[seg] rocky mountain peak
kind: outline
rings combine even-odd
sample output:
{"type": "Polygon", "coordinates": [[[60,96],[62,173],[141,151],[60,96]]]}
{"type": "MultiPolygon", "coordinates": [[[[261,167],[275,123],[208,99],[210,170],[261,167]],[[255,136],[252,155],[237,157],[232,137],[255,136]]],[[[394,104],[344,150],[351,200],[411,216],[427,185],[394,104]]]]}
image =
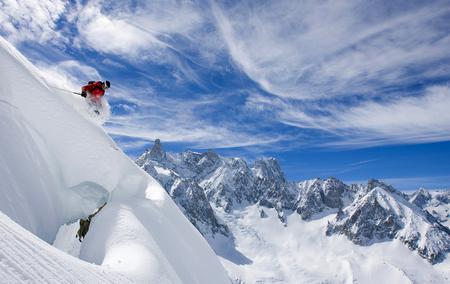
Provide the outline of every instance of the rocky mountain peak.
{"type": "Polygon", "coordinates": [[[270,157],[272,158],[264,158],[256,160],[253,165],[252,170],[255,176],[255,177],[263,179],[274,180],[285,182],[285,178],[277,159],[270,157]]]}
{"type": "Polygon", "coordinates": [[[155,161],[159,161],[160,162],[166,160],[166,154],[161,143],[160,139],[156,139],[153,146],[150,151],[148,157],[149,158],[155,161]]]}
{"type": "Polygon", "coordinates": [[[376,242],[394,239],[398,239],[407,245],[411,250],[415,250],[423,257],[432,263],[439,262],[450,249],[450,236],[449,229],[443,226],[428,214],[407,201],[404,196],[387,188],[376,186],[365,195],[357,199],[336,216],[334,220],[327,225],[326,235],[339,234],[344,234],[353,242],[360,245],[369,245],[376,242]]]}
{"type": "Polygon", "coordinates": [[[420,208],[424,208],[429,201],[430,201],[432,197],[430,193],[425,189],[422,188],[420,189],[412,195],[409,201],[414,204],[420,207],[420,208]]]}
{"type": "Polygon", "coordinates": [[[438,191],[434,191],[430,192],[422,188],[410,195],[409,196],[409,201],[429,213],[441,223],[446,226],[450,228],[450,219],[449,221],[450,213],[450,190],[438,191]]]}
{"type": "Polygon", "coordinates": [[[392,192],[396,191],[395,190],[392,186],[388,185],[383,182],[380,181],[376,179],[370,179],[368,182],[367,187],[367,191],[370,191],[377,187],[382,188],[388,191],[392,192]]]}
{"type": "Polygon", "coordinates": [[[323,211],[333,209],[333,210],[342,208],[345,204],[344,200],[349,199],[351,194],[350,187],[346,185],[341,181],[333,177],[323,180],[319,178],[312,180],[308,180],[297,184],[299,190],[297,200],[295,204],[295,211],[304,219],[309,219],[314,215],[323,211]]]}

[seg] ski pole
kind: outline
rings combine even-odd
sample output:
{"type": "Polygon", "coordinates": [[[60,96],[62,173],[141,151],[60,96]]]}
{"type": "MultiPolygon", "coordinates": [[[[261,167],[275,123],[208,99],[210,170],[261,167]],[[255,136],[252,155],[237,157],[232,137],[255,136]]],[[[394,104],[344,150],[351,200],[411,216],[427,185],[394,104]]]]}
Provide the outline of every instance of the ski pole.
{"type": "Polygon", "coordinates": [[[78,95],[82,96],[82,94],[78,92],[71,91],[66,89],[55,87],[50,87],[52,88],[68,92],[78,95]]]}

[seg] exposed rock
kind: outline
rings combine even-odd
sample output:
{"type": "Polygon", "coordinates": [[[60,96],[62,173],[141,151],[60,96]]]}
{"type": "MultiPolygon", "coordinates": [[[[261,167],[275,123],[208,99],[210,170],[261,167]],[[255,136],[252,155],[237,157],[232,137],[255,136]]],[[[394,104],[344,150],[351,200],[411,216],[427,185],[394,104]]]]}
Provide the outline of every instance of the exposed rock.
{"type": "Polygon", "coordinates": [[[295,205],[296,212],[304,219],[308,219],[314,215],[328,209],[337,209],[342,207],[348,200],[352,198],[352,193],[349,187],[335,178],[330,178],[324,181],[320,179],[306,181],[298,184],[300,190],[295,205]]]}
{"type": "Polygon", "coordinates": [[[412,203],[416,205],[421,208],[427,207],[426,206],[432,198],[430,193],[425,189],[422,188],[417,191],[417,192],[413,194],[409,200],[412,203]]]}
{"type": "Polygon", "coordinates": [[[401,193],[396,191],[392,188],[384,186],[380,187],[376,186],[364,196],[356,200],[332,221],[327,225],[326,235],[339,234],[344,234],[353,242],[360,245],[369,245],[375,242],[398,239],[407,245],[411,250],[415,250],[423,257],[432,263],[439,262],[450,250],[450,233],[449,229],[437,222],[436,219],[416,206],[408,202],[401,193]]]}
{"type": "Polygon", "coordinates": [[[135,162],[152,176],[157,179],[190,221],[202,234],[211,234],[220,233],[224,235],[228,235],[229,231],[226,225],[222,224],[216,216],[203,190],[194,179],[182,177],[172,169],[179,167],[181,171],[189,171],[186,176],[191,176],[195,175],[186,167],[186,164],[197,166],[197,163],[202,160],[202,155],[192,152],[182,157],[173,157],[165,152],[158,138],[152,149],[147,151],[140,157],[135,162]],[[176,162],[181,160],[183,163],[176,162]]]}
{"type": "Polygon", "coordinates": [[[204,231],[205,227],[210,229],[213,234],[219,232],[225,235],[228,235],[228,228],[223,224],[219,222],[214,213],[214,212],[205,196],[203,189],[193,180],[179,178],[175,180],[171,187],[170,192],[171,197],[175,200],[178,205],[181,206],[185,214],[194,226],[196,226],[199,231],[204,231]]]}
{"type": "Polygon", "coordinates": [[[450,191],[438,191],[430,192],[425,189],[419,189],[418,191],[410,195],[409,200],[410,202],[427,211],[442,224],[450,228],[450,191]]]}

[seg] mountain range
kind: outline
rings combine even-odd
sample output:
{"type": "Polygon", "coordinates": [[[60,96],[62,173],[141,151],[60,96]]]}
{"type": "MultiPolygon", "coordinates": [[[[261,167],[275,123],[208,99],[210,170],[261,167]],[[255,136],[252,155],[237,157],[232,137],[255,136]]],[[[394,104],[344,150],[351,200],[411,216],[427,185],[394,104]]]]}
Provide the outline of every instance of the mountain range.
{"type": "MultiPolygon", "coordinates": [[[[263,232],[251,230],[272,215],[278,224],[280,234],[301,223],[306,227],[318,222],[322,224],[316,228],[321,238],[331,239],[342,236],[352,243],[352,247],[375,247],[380,243],[399,243],[409,250],[410,258],[426,260],[431,266],[444,262],[450,249],[450,230],[448,226],[450,191],[432,192],[422,189],[411,194],[403,193],[380,181],[372,179],[366,184],[347,184],[333,177],[323,180],[318,178],[310,180],[293,182],[287,180],[276,158],[260,158],[250,165],[242,158],[225,158],[212,151],[200,153],[191,151],[186,151],[179,153],[165,153],[160,140],[156,140],[154,146],[141,155],[136,161],[139,166],[159,181],[193,225],[200,231],[223,261],[224,266],[235,274],[233,278],[236,283],[253,281],[270,282],[276,280],[287,281],[286,275],[296,275],[290,271],[272,275],[268,278],[258,278],[253,271],[258,265],[258,261],[245,254],[246,248],[242,246],[244,237],[259,241],[267,236],[263,232]],[[247,267],[236,272],[236,265],[247,267]],[[254,215],[258,217],[246,220],[248,215],[254,215]],[[294,226],[292,220],[299,220],[294,226]]],[[[401,269],[406,276],[409,269],[401,269]]],[[[263,241],[267,245],[273,244],[263,241]]]]}

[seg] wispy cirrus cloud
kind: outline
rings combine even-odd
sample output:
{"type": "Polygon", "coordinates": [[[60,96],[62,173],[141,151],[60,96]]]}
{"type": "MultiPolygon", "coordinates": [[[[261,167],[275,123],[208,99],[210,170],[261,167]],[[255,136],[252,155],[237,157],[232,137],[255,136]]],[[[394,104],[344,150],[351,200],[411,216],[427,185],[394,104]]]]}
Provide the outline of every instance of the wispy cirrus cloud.
{"type": "Polygon", "coordinates": [[[347,1],[343,2],[327,1],[316,2],[312,1],[264,1],[258,5],[239,2],[234,5],[213,4],[213,11],[219,27],[234,60],[244,71],[267,91],[277,96],[298,99],[316,99],[358,94],[370,95],[375,91],[394,84],[405,84],[417,79],[417,74],[410,72],[417,68],[421,73],[434,70],[440,61],[450,58],[447,48],[450,43],[448,16],[450,16],[450,8],[447,1],[436,1],[432,3],[376,2],[347,1]]]}
{"type": "Polygon", "coordinates": [[[369,101],[348,109],[342,108],[338,111],[329,119],[324,122],[328,127],[346,131],[353,140],[345,140],[333,144],[340,145],[371,145],[409,143],[424,143],[436,141],[443,141],[450,140],[450,114],[447,109],[450,109],[450,86],[434,86],[428,88],[422,95],[397,99],[392,99],[382,102],[369,101]]]}
{"type": "Polygon", "coordinates": [[[131,96],[126,86],[119,86],[114,95],[111,99],[117,110],[116,114],[112,117],[106,126],[107,131],[113,135],[150,141],[158,138],[167,142],[182,142],[194,148],[221,148],[248,147],[260,145],[267,145],[288,139],[287,135],[267,133],[261,133],[258,129],[246,124],[240,124],[233,119],[225,120],[215,120],[209,115],[205,115],[205,109],[214,113],[220,105],[224,103],[231,94],[224,94],[218,97],[182,99],[182,100],[160,96],[145,87],[141,89],[135,88],[131,96]]]}
{"type": "Polygon", "coordinates": [[[333,147],[356,148],[379,145],[410,143],[423,143],[450,140],[450,115],[448,111],[450,107],[450,87],[446,85],[429,86],[421,95],[394,98],[389,98],[381,101],[363,100],[350,105],[344,104],[323,103],[310,101],[306,104],[286,101],[285,99],[265,97],[257,94],[249,97],[247,101],[247,107],[250,111],[261,112],[267,112],[277,115],[276,119],[285,124],[304,129],[319,129],[334,136],[334,139],[324,140],[316,145],[322,147],[333,147]]]}
{"type": "Polygon", "coordinates": [[[316,129],[335,137],[318,144],[327,147],[364,147],[378,145],[404,143],[418,143],[449,140],[450,120],[445,110],[450,106],[448,89],[450,56],[450,8],[448,1],[419,2],[351,1],[340,2],[330,1],[313,2],[305,1],[264,1],[257,4],[239,2],[231,5],[212,2],[212,10],[233,60],[247,75],[273,96],[258,94],[249,97],[246,102],[247,108],[261,114],[272,115],[278,122],[303,129],[316,129]]]}

